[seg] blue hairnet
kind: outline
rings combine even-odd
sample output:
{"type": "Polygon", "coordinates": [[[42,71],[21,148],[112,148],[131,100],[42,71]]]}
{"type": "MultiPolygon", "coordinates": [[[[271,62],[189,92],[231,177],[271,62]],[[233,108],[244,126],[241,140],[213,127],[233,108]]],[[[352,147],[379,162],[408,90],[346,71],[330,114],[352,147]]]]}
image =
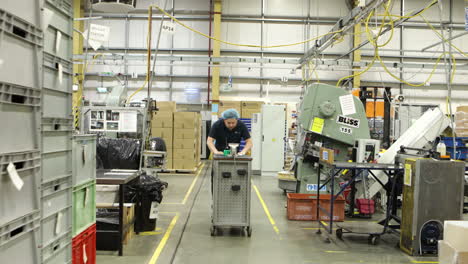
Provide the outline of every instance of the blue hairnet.
{"type": "Polygon", "coordinates": [[[222,114],[223,115],[221,115],[223,119],[239,119],[240,117],[240,116],[239,112],[235,109],[227,109],[229,110],[225,110],[222,114]]]}

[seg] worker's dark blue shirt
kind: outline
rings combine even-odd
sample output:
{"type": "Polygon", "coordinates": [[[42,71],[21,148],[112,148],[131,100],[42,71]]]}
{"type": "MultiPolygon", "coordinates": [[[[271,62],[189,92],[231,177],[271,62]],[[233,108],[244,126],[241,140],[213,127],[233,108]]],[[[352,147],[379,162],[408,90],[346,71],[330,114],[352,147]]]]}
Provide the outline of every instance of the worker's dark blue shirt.
{"type": "Polygon", "coordinates": [[[228,148],[228,143],[240,143],[242,139],[246,140],[251,137],[249,132],[246,126],[242,121],[238,120],[237,125],[233,130],[229,130],[224,123],[224,119],[220,119],[214,123],[210,131],[209,136],[210,137],[215,139],[215,146],[218,151],[222,151],[228,148]]]}

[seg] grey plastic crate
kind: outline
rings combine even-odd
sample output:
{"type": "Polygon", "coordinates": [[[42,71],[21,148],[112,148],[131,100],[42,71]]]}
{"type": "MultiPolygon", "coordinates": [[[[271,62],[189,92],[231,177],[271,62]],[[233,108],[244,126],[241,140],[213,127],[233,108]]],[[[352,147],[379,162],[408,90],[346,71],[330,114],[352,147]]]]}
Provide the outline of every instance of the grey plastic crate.
{"type": "Polygon", "coordinates": [[[39,111],[40,107],[41,93],[39,89],[25,87],[13,84],[0,82],[0,118],[3,126],[0,130],[0,138],[5,139],[0,146],[0,153],[5,153],[23,151],[34,149],[39,149],[40,121],[40,115],[39,111]]]}
{"type": "Polygon", "coordinates": [[[72,221],[72,207],[68,207],[62,210],[58,210],[58,212],[46,217],[42,219],[41,229],[42,237],[42,243],[47,244],[58,239],[58,238],[64,234],[72,231],[71,227],[72,221]]]}
{"type": "Polygon", "coordinates": [[[42,181],[45,182],[65,177],[72,177],[72,145],[71,141],[72,137],[73,123],[72,119],[65,119],[43,118],[42,123],[42,181]]]}
{"type": "Polygon", "coordinates": [[[70,232],[72,223],[71,215],[72,201],[72,180],[70,176],[50,181],[46,183],[42,184],[42,238],[43,244],[47,244],[58,239],[63,235],[70,232]]]}
{"type": "Polygon", "coordinates": [[[72,205],[72,180],[70,176],[62,178],[53,180],[42,184],[42,214],[43,218],[49,216],[58,212],[59,211],[69,207],[72,205]]]}
{"type": "Polygon", "coordinates": [[[25,216],[14,221],[8,223],[0,227],[0,263],[40,263],[40,242],[39,240],[40,236],[39,232],[40,226],[40,212],[25,215],[25,216]]]}
{"type": "Polygon", "coordinates": [[[72,55],[73,43],[72,36],[63,33],[59,30],[53,27],[49,26],[44,33],[44,51],[53,55],[61,58],[67,60],[72,61],[72,55]]]}
{"type": "Polygon", "coordinates": [[[29,23],[39,25],[42,19],[42,14],[41,9],[43,5],[44,0],[3,0],[1,4],[1,9],[2,9],[17,16],[23,20],[27,21],[29,23]]]}
{"type": "Polygon", "coordinates": [[[217,160],[216,157],[213,161],[213,202],[212,223],[214,227],[223,226],[229,226],[246,227],[250,228],[250,219],[251,175],[251,160],[217,160]],[[248,172],[244,175],[240,174],[239,169],[248,172]],[[240,190],[233,190],[233,186],[238,186],[240,190]],[[228,177],[223,176],[223,173],[230,173],[228,177]]]}
{"type": "Polygon", "coordinates": [[[96,143],[97,135],[73,135],[73,149],[72,153],[73,157],[73,186],[74,186],[96,179],[96,143]]]}
{"type": "Polygon", "coordinates": [[[70,62],[51,55],[47,53],[44,53],[44,81],[42,103],[42,107],[43,117],[52,118],[71,118],[72,98],[72,66],[70,62]],[[62,65],[62,74],[60,79],[59,65],[62,65]]]}
{"type": "Polygon", "coordinates": [[[71,93],[68,93],[51,90],[44,89],[43,92],[43,117],[52,118],[69,118],[71,115],[72,101],[72,97],[71,93]]]}
{"type": "Polygon", "coordinates": [[[42,264],[64,264],[71,263],[72,259],[72,243],[71,245],[72,239],[71,232],[70,232],[63,235],[56,240],[48,244],[44,244],[42,250],[42,264]]]}
{"type": "Polygon", "coordinates": [[[44,5],[44,9],[50,10],[46,12],[52,16],[49,19],[49,26],[61,31],[62,33],[72,37],[73,33],[73,12],[72,5],[71,1],[63,0],[46,0],[44,5]]]}
{"type": "MultiPolygon", "coordinates": [[[[23,86],[36,88],[40,88],[42,83],[42,48],[43,42],[42,35],[42,30],[37,27],[37,24],[30,24],[7,12],[0,9],[0,57],[3,61],[0,67],[0,81],[4,82],[17,84],[23,86]]],[[[16,3],[16,1],[6,1],[16,3]]]]}
{"type": "Polygon", "coordinates": [[[72,82],[73,72],[72,63],[68,61],[52,55],[48,53],[44,53],[44,82],[43,87],[46,89],[65,92],[72,92],[72,82]],[[59,68],[58,64],[62,65],[63,70],[62,83],[59,79],[58,68],[59,68]]]}
{"type": "Polygon", "coordinates": [[[6,223],[32,213],[40,210],[40,151],[35,151],[23,152],[0,154],[0,226],[6,223]],[[11,163],[15,164],[18,175],[24,183],[24,184],[20,190],[17,189],[10,178],[6,167],[11,163]]]}
{"type": "Polygon", "coordinates": [[[54,152],[56,153],[42,154],[42,177],[43,181],[47,181],[72,175],[72,161],[71,152],[54,152]]]}
{"type": "Polygon", "coordinates": [[[54,152],[58,152],[71,151],[72,147],[72,143],[73,119],[49,118],[42,118],[42,152],[45,154],[54,152]]]}

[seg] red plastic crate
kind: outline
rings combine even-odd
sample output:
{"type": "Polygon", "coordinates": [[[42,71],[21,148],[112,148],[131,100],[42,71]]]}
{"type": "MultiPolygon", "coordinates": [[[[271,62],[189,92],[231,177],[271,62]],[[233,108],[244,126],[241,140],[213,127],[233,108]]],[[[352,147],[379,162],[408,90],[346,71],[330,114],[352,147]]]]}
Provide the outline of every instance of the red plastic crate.
{"type": "Polygon", "coordinates": [[[96,264],[96,224],[94,224],[88,228],[84,231],[73,238],[72,243],[72,264],[96,264]]]}
{"type": "MultiPolygon", "coordinates": [[[[287,216],[288,220],[292,220],[311,221],[317,220],[317,207],[316,194],[309,194],[291,193],[287,193],[287,216]]],[[[333,213],[334,221],[344,221],[345,200],[343,196],[340,196],[335,200],[333,213]]],[[[329,210],[330,204],[331,194],[320,194],[320,206],[326,210],[329,210]]],[[[329,217],[320,209],[319,216],[320,220],[329,220],[329,217]]]]}
{"type": "Polygon", "coordinates": [[[359,212],[359,213],[368,215],[370,214],[374,214],[375,212],[375,204],[374,200],[368,199],[356,199],[356,206],[359,212]]]}

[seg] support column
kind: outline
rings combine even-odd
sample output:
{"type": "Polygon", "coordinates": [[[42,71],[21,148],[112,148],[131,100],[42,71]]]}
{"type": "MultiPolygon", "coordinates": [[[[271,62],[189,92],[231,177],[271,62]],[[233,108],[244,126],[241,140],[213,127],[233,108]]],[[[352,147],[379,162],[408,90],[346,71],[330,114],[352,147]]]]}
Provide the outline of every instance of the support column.
{"type": "MultiPolygon", "coordinates": [[[[79,119],[81,107],[81,99],[83,95],[84,83],[83,84],[84,76],[83,70],[86,65],[80,64],[73,64],[73,85],[78,85],[78,91],[73,91],[72,111],[74,118],[74,125],[77,129],[79,125],[79,119]]],[[[84,40],[81,34],[75,31],[73,33],[73,55],[83,55],[83,42],[84,40]]],[[[73,0],[73,8],[74,18],[80,18],[84,16],[84,11],[82,7],[82,0],[73,0]]],[[[73,26],[81,32],[84,32],[84,22],[75,20],[73,26]]]]}
{"type": "MultiPolygon", "coordinates": [[[[217,39],[221,39],[221,18],[222,4],[222,0],[214,0],[214,6],[213,11],[214,9],[213,22],[213,33],[214,33],[213,37],[217,39]]],[[[212,92],[211,97],[213,102],[219,102],[220,76],[220,68],[216,66],[212,70],[212,92]]],[[[217,41],[213,41],[213,57],[220,57],[221,49],[221,43],[217,41]]],[[[220,63],[214,63],[215,66],[220,63]]]]}

